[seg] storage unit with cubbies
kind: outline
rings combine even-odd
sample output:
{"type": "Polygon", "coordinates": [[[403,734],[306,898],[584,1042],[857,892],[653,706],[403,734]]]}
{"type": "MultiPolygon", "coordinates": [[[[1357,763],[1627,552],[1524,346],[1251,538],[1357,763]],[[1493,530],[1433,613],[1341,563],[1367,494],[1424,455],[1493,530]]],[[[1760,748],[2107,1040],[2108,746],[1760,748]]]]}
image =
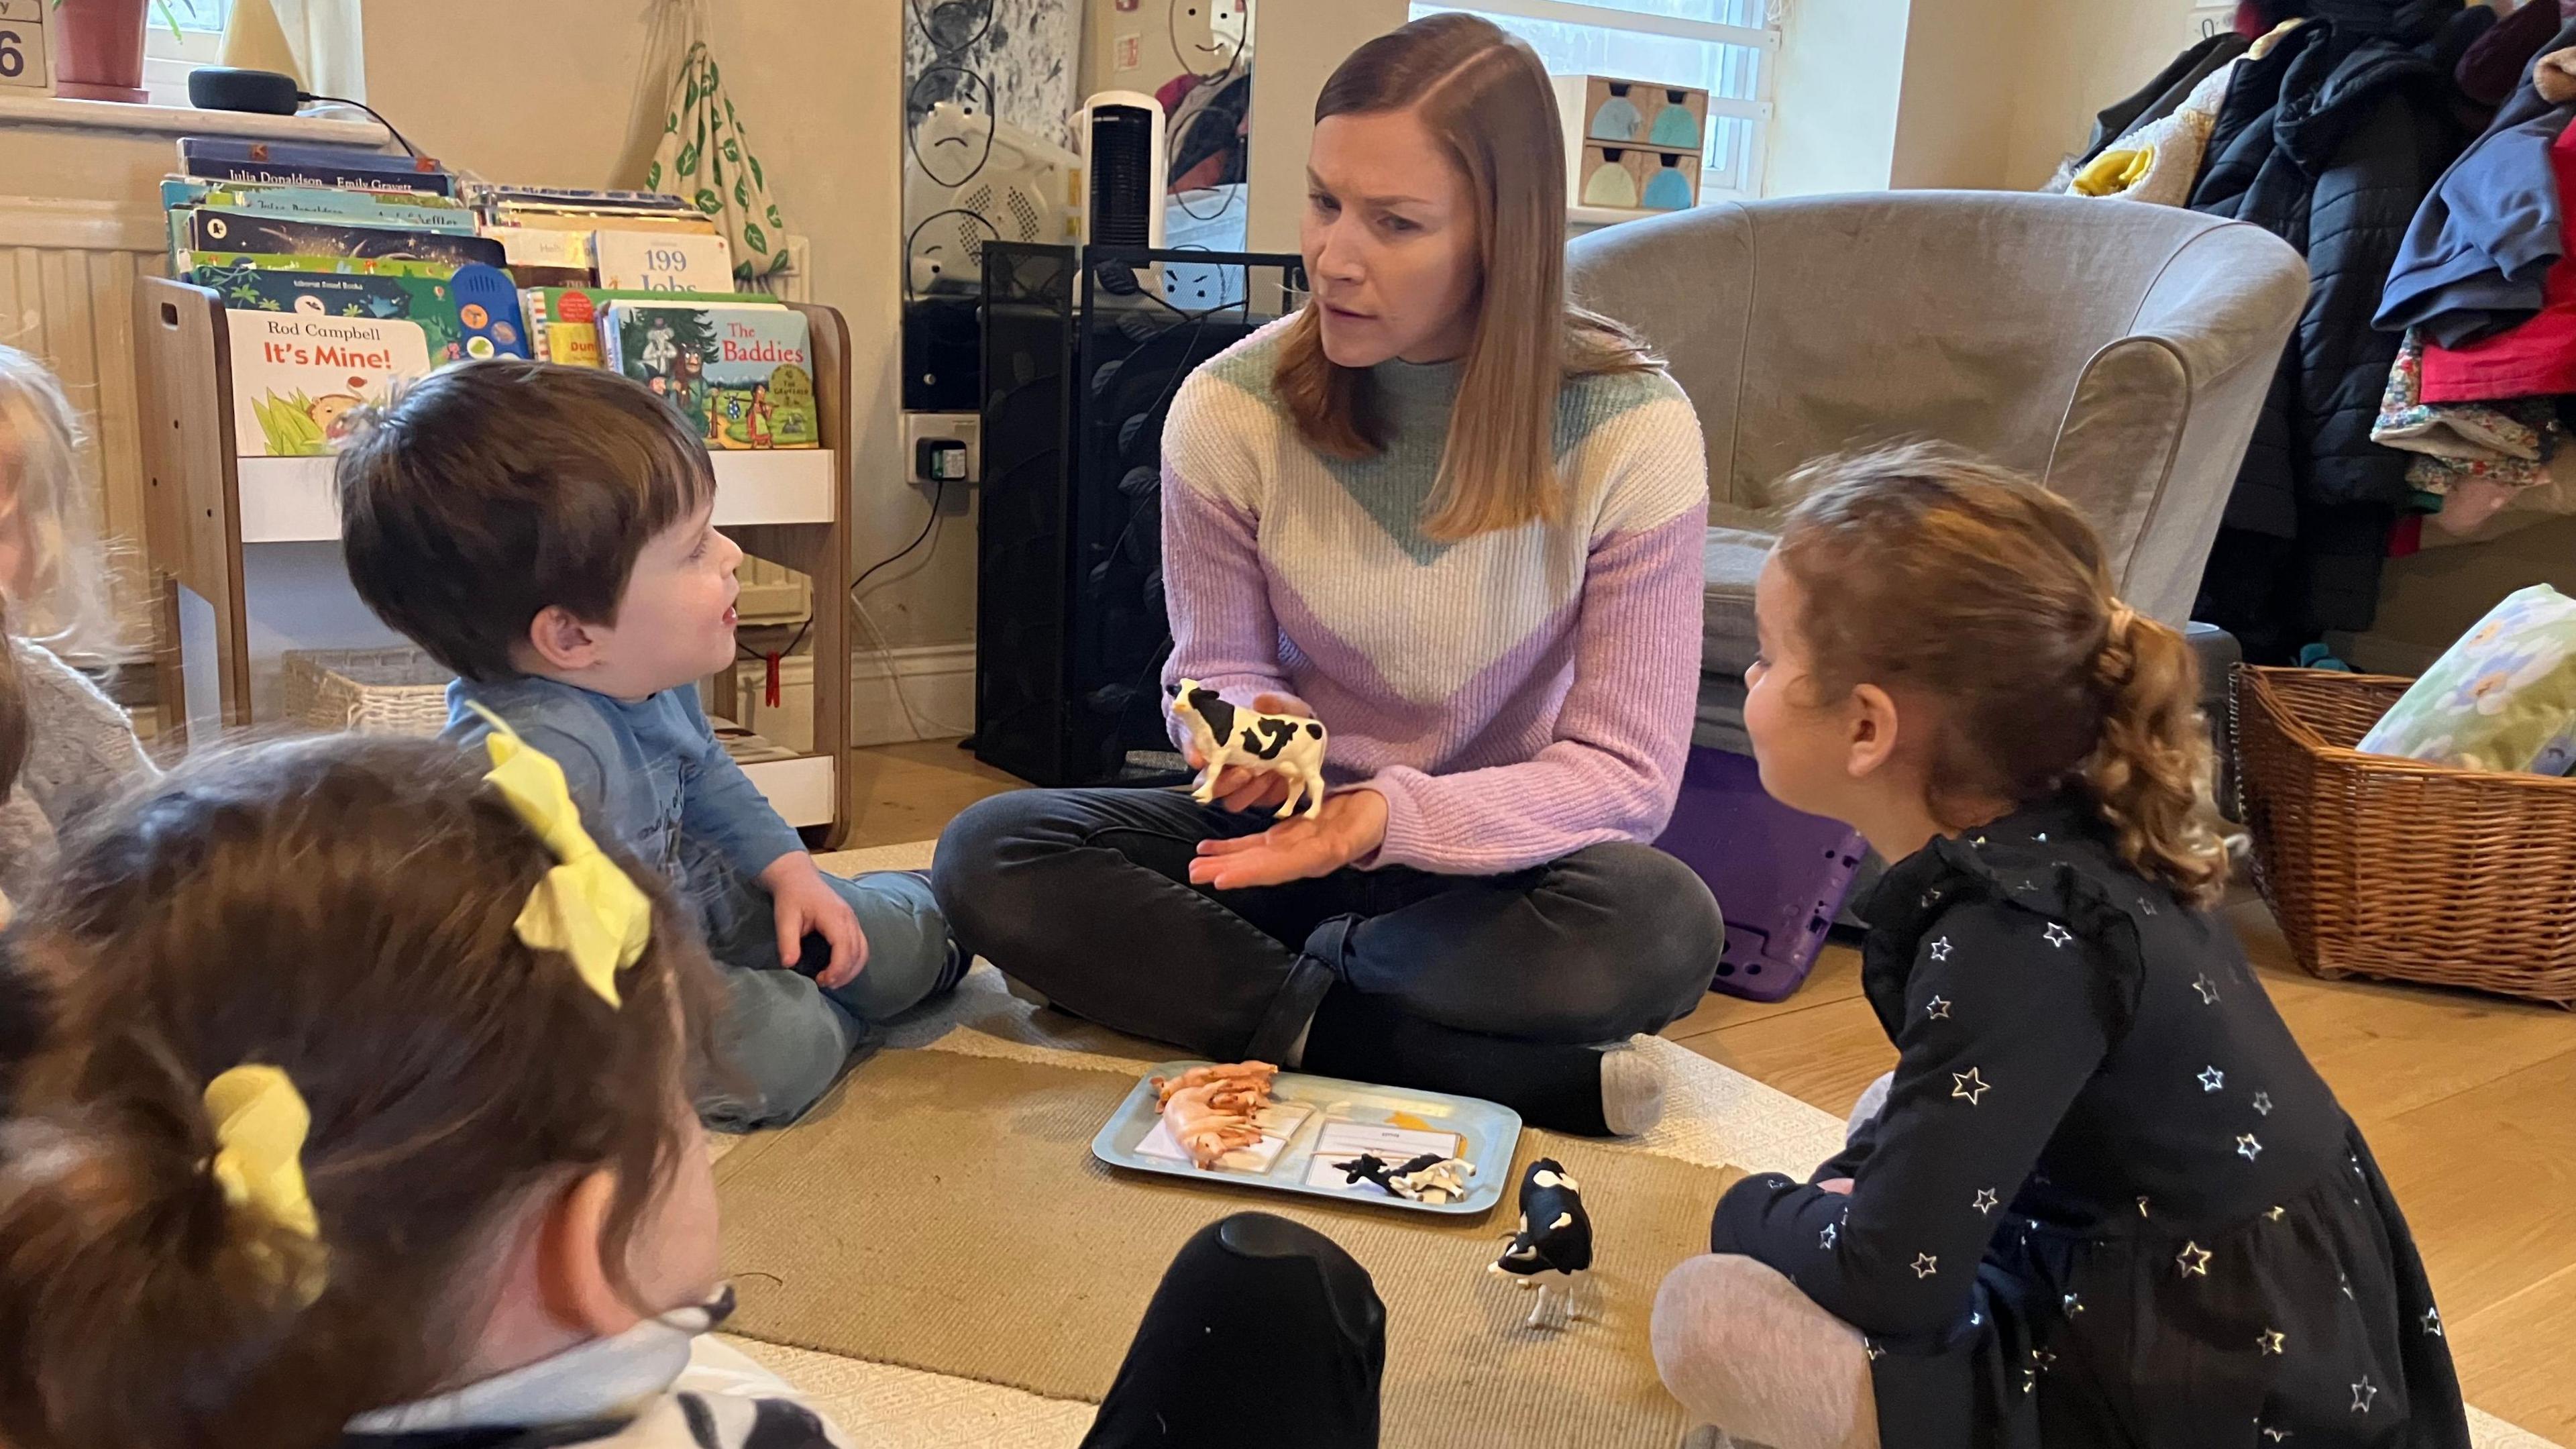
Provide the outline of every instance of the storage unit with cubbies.
{"type": "MultiPolygon", "coordinates": [[[[134,324],[147,491],[146,547],[163,614],[158,665],[163,730],[180,737],[294,723],[421,732],[432,717],[425,693],[445,683],[435,667],[415,657],[359,601],[342,565],[331,457],[244,457],[237,443],[227,311],[216,291],[151,277],[138,283],[134,324]]],[[[716,523],[745,550],[745,622],[758,622],[764,599],[777,611],[801,597],[812,612],[804,632],[815,660],[846,660],[845,610],[833,606],[847,587],[846,475],[850,450],[850,383],[847,326],[833,308],[794,302],[810,323],[821,448],[714,452],[716,523]]],[[[730,670],[703,685],[706,708],[750,777],[789,823],[837,842],[848,823],[849,674],[846,667],[811,670],[811,750],[787,749],[724,724],[738,713],[738,673],[730,670]]]]}

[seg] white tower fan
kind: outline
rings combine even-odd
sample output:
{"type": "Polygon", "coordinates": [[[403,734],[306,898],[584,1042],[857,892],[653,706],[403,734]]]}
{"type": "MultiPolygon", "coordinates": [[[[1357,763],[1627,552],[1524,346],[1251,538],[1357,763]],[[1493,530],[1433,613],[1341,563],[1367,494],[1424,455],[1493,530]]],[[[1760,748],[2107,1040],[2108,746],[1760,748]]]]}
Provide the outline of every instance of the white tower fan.
{"type": "Polygon", "coordinates": [[[1083,241],[1086,245],[1159,248],[1165,243],[1164,193],[1167,164],[1164,108],[1153,96],[1124,90],[1093,94],[1076,116],[1087,194],[1083,215],[1083,241]]]}

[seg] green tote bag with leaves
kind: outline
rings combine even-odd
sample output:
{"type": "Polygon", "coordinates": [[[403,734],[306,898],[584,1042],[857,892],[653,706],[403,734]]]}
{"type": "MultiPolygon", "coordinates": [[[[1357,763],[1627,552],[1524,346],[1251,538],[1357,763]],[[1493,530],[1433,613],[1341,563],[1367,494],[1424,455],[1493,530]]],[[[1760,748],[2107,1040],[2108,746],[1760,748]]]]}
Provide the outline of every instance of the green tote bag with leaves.
{"type": "Polygon", "coordinates": [[[684,58],[659,145],[645,179],[646,189],[686,198],[714,220],[731,247],[736,278],[749,281],[787,266],[787,227],[767,188],[761,163],[745,138],[733,104],[724,94],[717,65],[704,41],[691,43],[684,58]]]}

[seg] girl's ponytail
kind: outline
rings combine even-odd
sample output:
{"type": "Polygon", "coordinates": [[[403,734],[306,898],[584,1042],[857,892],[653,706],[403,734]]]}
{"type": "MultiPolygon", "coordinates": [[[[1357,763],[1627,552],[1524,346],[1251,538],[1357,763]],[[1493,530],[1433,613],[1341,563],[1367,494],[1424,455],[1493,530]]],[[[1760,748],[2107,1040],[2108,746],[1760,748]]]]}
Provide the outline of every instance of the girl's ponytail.
{"type": "Polygon", "coordinates": [[[2127,865],[2198,907],[2218,902],[2229,862],[2206,797],[2214,763],[2198,707],[2197,662],[2180,634],[2120,602],[2097,532],[2067,500],[2007,470],[1940,446],[1917,444],[1814,462],[1784,485],[1804,497],[1785,523],[1776,557],[1813,601],[1797,624],[1818,689],[1832,699],[1867,681],[1924,702],[1930,801],[1935,819],[1951,830],[1978,823],[1992,801],[2028,806],[2076,789],[2094,805],[2127,865]]]}
{"type": "Polygon", "coordinates": [[[295,1276],[280,1267],[309,1260],[316,1246],[260,1214],[232,1206],[206,1166],[214,1149],[202,1110],[164,1070],[129,1061],[138,1070],[131,1091],[83,1106],[22,1117],[0,1128],[0,1340],[14,1345],[0,1371],[0,1441],[21,1446],[240,1446],[326,1442],[337,1425],[306,1420],[344,1411],[300,1392],[294,1328],[309,1306],[295,1276]],[[138,1389],[146,1379],[189,1387],[173,1393],[138,1389]]]}
{"type": "Polygon", "coordinates": [[[2208,801],[2215,760],[2198,704],[2198,662],[2179,632],[2112,600],[2102,644],[2094,659],[2094,681],[2102,702],[2100,743],[2081,771],[2082,782],[2116,832],[2119,852],[2134,869],[2168,884],[2193,905],[2212,906],[2223,896],[2228,864],[2224,843],[2209,819],[2208,801]]]}

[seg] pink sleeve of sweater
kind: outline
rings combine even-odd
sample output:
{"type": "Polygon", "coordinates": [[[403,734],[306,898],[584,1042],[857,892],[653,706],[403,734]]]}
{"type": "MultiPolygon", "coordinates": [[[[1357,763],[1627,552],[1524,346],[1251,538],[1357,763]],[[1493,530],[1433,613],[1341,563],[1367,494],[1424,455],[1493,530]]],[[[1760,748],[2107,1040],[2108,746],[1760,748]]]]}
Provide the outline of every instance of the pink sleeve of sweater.
{"type": "MultiPolygon", "coordinates": [[[[1272,610],[1258,547],[1256,521],[1229,502],[1176,477],[1167,464],[1162,495],[1162,556],[1173,649],[1164,671],[1165,686],[1190,678],[1247,709],[1261,692],[1295,693],[1279,672],[1279,628],[1272,610]]],[[[1176,744],[1184,743],[1182,726],[1166,713],[1167,726],[1176,744]]]]}
{"type": "Polygon", "coordinates": [[[1551,741],[1527,762],[1436,776],[1402,766],[1380,772],[1365,785],[1387,797],[1390,821],[1374,865],[1404,865],[1444,874],[1494,875],[1554,860],[1585,846],[1616,841],[1652,842],[1668,822],[1677,798],[1695,716],[1702,643],[1705,514],[1695,509],[1661,524],[1602,537],[1593,547],[1582,586],[1573,680],[1551,741]]]}

